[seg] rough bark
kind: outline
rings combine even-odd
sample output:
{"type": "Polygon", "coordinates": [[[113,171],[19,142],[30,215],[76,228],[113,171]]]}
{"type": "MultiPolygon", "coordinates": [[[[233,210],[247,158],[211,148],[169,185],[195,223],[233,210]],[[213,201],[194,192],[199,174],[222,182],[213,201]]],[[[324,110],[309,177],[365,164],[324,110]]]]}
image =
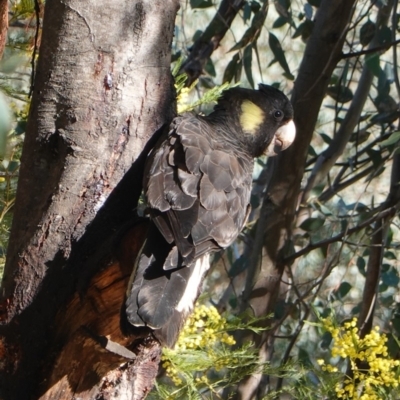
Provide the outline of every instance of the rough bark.
{"type": "Polygon", "coordinates": [[[124,398],[143,399],[151,389],[157,373],[162,348],[157,341],[150,336],[145,336],[144,340],[132,344],[132,337],[123,335],[120,328],[121,299],[126,289],[132,267],[132,260],[140,249],[147,230],[147,222],[140,222],[126,232],[121,239],[115,240],[118,244],[115,250],[115,257],[110,259],[102,258],[103,269],[95,275],[83,297],[76,293],[66,306],[58,312],[55,321],[55,330],[49,353],[56,354],[45,366],[45,378],[40,385],[40,400],[73,399],[77,397],[84,399],[115,399],[124,398]],[[135,352],[130,355],[126,347],[135,352]],[[118,344],[125,347],[119,348],[118,344]]]}
{"type": "Polygon", "coordinates": [[[6,43],[7,38],[8,24],[8,0],[0,0],[0,59],[1,61],[2,57],[6,43]]]}
{"type": "Polygon", "coordinates": [[[390,191],[385,201],[382,205],[382,209],[388,209],[392,208],[392,212],[385,217],[377,221],[374,225],[374,232],[371,238],[370,252],[366,270],[366,279],[363,291],[363,296],[359,316],[359,322],[360,336],[363,337],[372,330],[373,324],[374,312],[376,304],[380,280],[381,276],[382,262],[385,250],[385,245],[387,241],[389,229],[392,222],[400,207],[400,155],[396,154],[393,159],[391,175],[390,191]]]}
{"type": "MultiPolygon", "coordinates": [[[[294,87],[292,98],[295,114],[294,118],[297,130],[296,139],[292,146],[280,155],[278,159],[268,163],[267,168],[271,168],[275,162],[275,172],[270,181],[263,205],[266,223],[265,229],[262,233],[264,238],[264,245],[261,258],[254,271],[254,275],[249,275],[251,290],[246,300],[257,317],[268,315],[274,308],[275,302],[279,294],[280,282],[285,265],[282,261],[290,240],[291,230],[297,208],[301,182],[308,149],[314,130],[321,104],[331,75],[341,56],[342,48],[355,1],[341,0],[323,0],[316,15],[314,28],[312,34],[307,43],[305,52],[294,87]]],[[[246,380],[239,386],[237,398],[244,399],[257,399],[257,391],[262,392],[260,386],[262,375],[256,374],[246,380]]],[[[261,338],[253,337],[260,349],[260,361],[265,361],[269,359],[273,344],[271,340],[271,331],[267,331],[261,338]]]]}
{"type": "MultiPolygon", "coordinates": [[[[21,169],[6,265],[1,291],[0,350],[10,356],[0,367],[1,399],[36,398],[41,394],[37,387],[38,382],[49,379],[42,371],[55,357],[57,326],[66,326],[71,314],[65,313],[63,322],[54,318],[71,298],[85,299],[91,278],[111,255],[110,238],[133,216],[141,188],[141,170],[147,149],[143,150],[144,145],[155,132],[172,118],[173,110],[173,87],[170,72],[170,48],[178,2],[157,0],[99,2],[94,0],[51,0],[46,3],[43,31],[30,113],[21,162],[21,169]]],[[[114,332],[117,307],[110,314],[97,313],[97,324],[101,321],[105,326],[98,333],[105,336],[114,332]]],[[[101,301],[115,303],[118,298],[123,302],[124,287],[110,279],[114,289],[101,301]]],[[[79,376],[82,364],[76,360],[71,366],[79,376]]],[[[81,399],[90,398],[90,389],[79,394],[81,399]]],[[[81,358],[82,354],[76,351],[76,357],[81,358]]],[[[55,398],[74,398],[63,395],[55,398]]]]}

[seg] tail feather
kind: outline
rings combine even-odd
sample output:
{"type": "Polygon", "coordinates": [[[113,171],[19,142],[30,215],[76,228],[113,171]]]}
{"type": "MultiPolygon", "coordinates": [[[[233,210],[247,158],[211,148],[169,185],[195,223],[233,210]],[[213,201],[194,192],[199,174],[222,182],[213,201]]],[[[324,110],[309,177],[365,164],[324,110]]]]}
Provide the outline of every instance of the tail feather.
{"type": "Polygon", "coordinates": [[[176,252],[173,244],[168,244],[157,229],[153,226],[149,232],[148,237],[137,260],[134,274],[128,289],[126,304],[126,315],[129,322],[136,327],[145,326],[153,329],[156,337],[164,344],[171,347],[175,342],[186,317],[191,311],[200,291],[202,282],[209,268],[209,255],[204,255],[187,266],[182,266],[181,256],[173,269],[165,269],[165,262],[169,263],[168,268],[178,259],[170,256],[176,252]]]}
{"type": "MultiPolygon", "coordinates": [[[[176,307],[183,293],[186,282],[185,276],[187,268],[184,267],[179,270],[172,271],[167,274],[160,274],[155,278],[148,280],[145,277],[139,290],[137,300],[138,308],[137,312],[146,325],[153,329],[159,329],[166,324],[173,314],[176,307]]],[[[154,266],[153,264],[150,268],[154,266]]]]}

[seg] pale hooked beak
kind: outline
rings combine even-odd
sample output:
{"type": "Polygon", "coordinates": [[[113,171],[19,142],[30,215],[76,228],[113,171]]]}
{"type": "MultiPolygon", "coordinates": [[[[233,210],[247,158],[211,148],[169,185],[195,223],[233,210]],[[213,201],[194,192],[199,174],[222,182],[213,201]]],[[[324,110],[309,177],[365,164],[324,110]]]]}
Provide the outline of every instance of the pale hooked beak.
{"type": "Polygon", "coordinates": [[[288,123],[280,127],[276,132],[270,144],[267,148],[264,154],[270,157],[278,154],[282,151],[289,147],[293,142],[295,138],[296,133],[296,129],[293,120],[290,120],[288,123]]]}

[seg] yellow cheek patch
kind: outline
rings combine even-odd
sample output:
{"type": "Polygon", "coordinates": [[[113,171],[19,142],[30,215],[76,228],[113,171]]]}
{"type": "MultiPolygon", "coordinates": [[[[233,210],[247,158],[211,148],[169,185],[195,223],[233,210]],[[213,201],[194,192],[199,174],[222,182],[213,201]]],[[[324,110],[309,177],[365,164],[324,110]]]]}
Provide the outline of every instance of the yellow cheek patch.
{"type": "Polygon", "coordinates": [[[255,134],[260,126],[264,121],[265,116],[263,110],[255,104],[248,100],[242,101],[241,108],[240,123],[242,128],[245,133],[255,134]]]}

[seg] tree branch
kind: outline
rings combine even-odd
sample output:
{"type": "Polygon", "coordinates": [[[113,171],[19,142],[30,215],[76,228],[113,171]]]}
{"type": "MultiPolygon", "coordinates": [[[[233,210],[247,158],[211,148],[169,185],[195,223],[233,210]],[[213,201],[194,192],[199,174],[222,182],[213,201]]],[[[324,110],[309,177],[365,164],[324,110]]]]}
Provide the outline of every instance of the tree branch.
{"type": "MultiPolygon", "coordinates": [[[[393,67],[394,79],[397,91],[398,99],[400,98],[400,81],[398,72],[397,51],[397,46],[393,46],[393,67]]],[[[393,12],[392,17],[392,40],[396,42],[396,36],[398,20],[398,16],[397,12],[393,12]]],[[[394,0],[394,10],[398,10],[398,0],[394,0]]],[[[400,42],[400,40],[397,40],[397,42],[400,42]]]]}
{"type": "MultiPolygon", "coordinates": [[[[325,202],[331,199],[332,197],[351,185],[357,182],[364,177],[371,173],[375,171],[376,173],[376,166],[371,165],[355,175],[345,181],[339,182],[335,182],[317,198],[321,202],[325,202]]],[[[382,160],[382,165],[389,159],[389,155],[382,160]]]]}
{"type": "Polygon", "coordinates": [[[4,50],[6,44],[8,27],[8,0],[0,0],[0,60],[1,60],[4,50]]]}
{"type": "MultiPolygon", "coordinates": [[[[89,328],[100,336],[122,338],[119,330],[120,312],[127,283],[123,278],[110,282],[110,291],[90,283],[101,268],[107,274],[110,258],[110,242],[132,218],[140,195],[144,161],[157,135],[173,119],[175,103],[170,65],[174,23],[179,4],[178,0],[116,0],[112,2],[55,0],[46,2],[41,42],[30,111],[22,153],[17,193],[4,275],[0,292],[0,348],[12,349],[6,369],[0,364],[0,398],[5,399],[38,399],[39,386],[42,394],[48,390],[50,371],[54,390],[73,381],[68,393],[79,387],[79,392],[66,397],[48,395],[48,399],[97,398],[111,398],[102,395],[103,378],[116,365],[103,361],[96,370],[97,356],[104,357],[97,351],[87,357],[82,356],[85,343],[93,347],[100,346],[79,328],[91,318],[89,328]],[[78,314],[81,300],[85,307],[92,306],[91,313],[78,314]],[[55,360],[69,360],[62,369],[54,364],[55,360]],[[59,376],[56,371],[69,369],[67,375],[59,376]],[[113,85],[104,85],[107,76],[112,78],[113,85]],[[79,327],[70,331],[73,323],[80,321],[79,327]],[[105,295],[96,299],[96,291],[105,295]],[[71,298],[76,301],[69,309],[71,298]],[[63,325],[64,332],[56,331],[63,325]],[[66,315],[65,307],[72,313],[66,315]]],[[[113,385],[115,399],[121,396],[140,399],[148,392],[141,389],[143,382],[122,383],[117,378],[139,366],[135,358],[131,368],[115,370],[113,385]],[[141,395],[131,395],[136,388],[141,395]]],[[[139,339],[131,349],[140,356],[139,339]]],[[[132,273],[134,256],[129,259],[132,273]]]]}
{"type": "MultiPolygon", "coordinates": [[[[400,154],[394,154],[391,173],[390,190],[388,195],[382,206],[386,208],[391,207],[394,211],[375,223],[376,227],[375,232],[371,240],[370,253],[366,271],[366,280],[364,288],[359,319],[359,324],[360,336],[363,337],[371,330],[372,326],[380,276],[384,251],[386,241],[390,225],[393,219],[400,207],[400,154]]],[[[395,5],[393,13],[396,15],[398,1],[395,0],[395,5]]],[[[397,18],[393,18],[394,23],[397,18]]],[[[395,25],[393,25],[392,29],[395,29],[395,25]]]]}
{"type": "Polygon", "coordinates": [[[302,249],[282,259],[285,264],[290,264],[296,259],[306,254],[315,249],[323,247],[336,242],[342,241],[344,237],[348,236],[361,230],[375,222],[386,218],[390,215],[395,211],[395,207],[392,207],[385,209],[372,217],[363,222],[355,227],[347,229],[332,237],[315,243],[311,243],[302,249]]]}
{"type": "MultiPolygon", "coordinates": [[[[303,59],[295,83],[292,97],[295,113],[294,118],[297,130],[295,142],[290,148],[280,154],[276,160],[276,173],[272,178],[262,207],[265,209],[267,222],[264,233],[264,247],[260,265],[256,270],[256,277],[248,276],[249,280],[255,282],[248,298],[244,299],[251,308],[256,316],[268,315],[274,308],[275,302],[279,295],[281,277],[285,266],[282,257],[288,244],[295,213],[298,204],[300,187],[309,146],[312,137],[319,112],[332,73],[340,58],[355,1],[343,0],[322,0],[316,15],[314,28],[307,43],[303,59]]],[[[253,399],[256,395],[262,376],[256,374],[239,384],[237,398],[241,400],[253,399]]],[[[260,348],[259,357],[261,362],[268,360],[272,351],[269,331],[262,336],[252,338],[260,348]]],[[[272,161],[268,160],[267,168],[271,167],[272,161]]]]}
{"type": "Polygon", "coordinates": [[[34,41],[34,45],[31,60],[31,85],[28,97],[31,97],[34,86],[35,71],[36,61],[36,57],[38,49],[38,43],[40,28],[40,7],[39,0],[34,0],[34,6],[36,22],[35,34],[34,41]]]}
{"type": "MultiPolygon", "coordinates": [[[[373,78],[373,74],[368,66],[365,64],[351,104],[339,129],[327,149],[321,153],[315,164],[303,193],[302,199],[302,203],[305,204],[313,187],[322,181],[327,175],[337,160],[342,154],[354,130],[358,123],[366,101],[368,97],[373,78]]],[[[378,14],[377,21],[377,26],[383,26],[387,24],[393,4],[393,0],[390,0],[388,4],[380,9],[378,14]]],[[[369,46],[370,49],[375,48],[379,42],[379,31],[378,28],[369,46]]]]}
{"type": "Polygon", "coordinates": [[[392,46],[394,49],[398,43],[399,45],[400,41],[400,38],[399,40],[395,40],[387,44],[363,50],[356,52],[346,53],[342,54],[342,59],[344,59],[362,56],[362,55],[373,54],[378,52],[385,51],[389,50],[392,46]]]}
{"type": "Polygon", "coordinates": [[[181,72],[185,72],[188,76],[188,79],[186,83],[189,86],[201,75],[204,68],[212,53],[219,45],[232,23],[237,14],[244,4],[244,0],[222,0],[220,5],[216,14],[206,29],[193,45],[191,49],[188,57],[183,64],[181,68],[181,72]]]}

